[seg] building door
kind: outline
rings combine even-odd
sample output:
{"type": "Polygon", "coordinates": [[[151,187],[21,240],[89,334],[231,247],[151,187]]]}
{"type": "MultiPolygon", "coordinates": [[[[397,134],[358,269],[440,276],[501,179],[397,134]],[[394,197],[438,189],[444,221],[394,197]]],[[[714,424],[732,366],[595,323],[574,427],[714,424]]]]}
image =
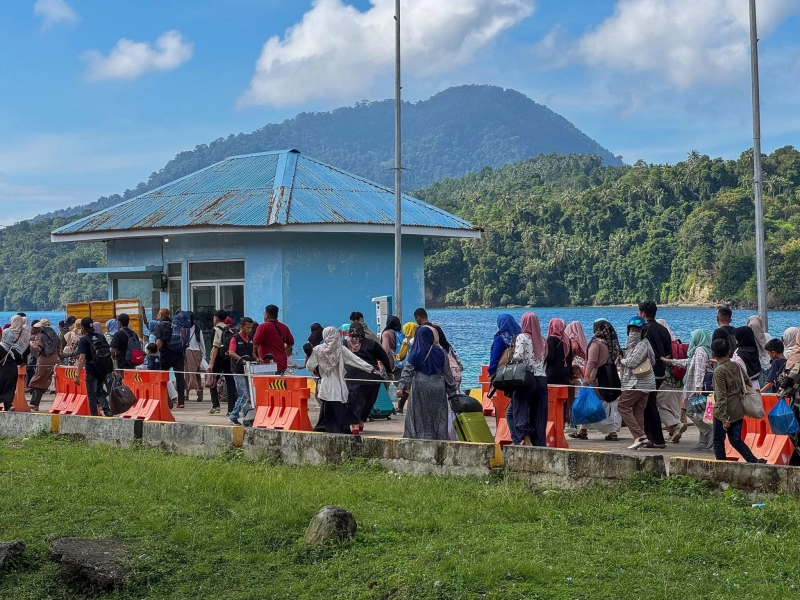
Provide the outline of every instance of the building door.
{"type": "Polygon", "coordinates": [[[207,353],[209,357],[213,338],[213,316],[215,311],[221,308],[226,311],[236,325],[244,315],[244,284],[239,282],[215,282],[213,283],[191,283],[191,295],[192,309],[195,315],[195,323],[199,324],[204,337],[207,353]]]}

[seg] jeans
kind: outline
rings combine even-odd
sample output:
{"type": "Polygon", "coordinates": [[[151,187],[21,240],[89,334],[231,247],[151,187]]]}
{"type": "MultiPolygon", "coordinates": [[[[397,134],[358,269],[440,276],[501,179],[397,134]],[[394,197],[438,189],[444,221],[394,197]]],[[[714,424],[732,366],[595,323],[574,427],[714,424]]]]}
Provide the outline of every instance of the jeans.
{"type": "Polygon", "coordinates": [[[249,388],[247,376],[238,374],[234,376],[235,384],[238,394],[238,398],[234,407],[230,415],[230,419],[238,419],[239,415],[245,416],[250,407],[249,388]]]}
{"type": "Polygon", "coordinates": [[[514,412],[513,407],[514,403],[513,400],[507,405],[506,415],[506,419],[512,440],[512,442],[515,446],[521,444],[522,440],[517,433],[517,429],[515,425],[514,416],[514,412]]]}
{"type": "Polygon", "coordinates": [[[102,387],[105,381],[105,377],[98,378],[91,372],[87,369],[85,373],[85,382],[90,408],[90,414],[93,416],[99,416],[98,407],[100,407],[104,415],[109,417],[113,415],[108,404],[106,396],[102,387]]]}
{"type": "Polygon", "coordinates": [[[723,426],[723,422],[716,418],[713,419],[713,443],[715,459],[720,460],[726,460],[725,442],[726,434],[731,445],[742,457],[747,463],[755,463],[759,462],[750,449],[741,437],[743,419],[730,423],[728,430],[726,431],[723,426]]]}
{"type": "Polygon", "coordinates": [[[161,354],[161,371],[169,371],[171,367],[174,370],[178,395],[177,405],[185,405],[185,386],[184,367],[185,363],[183,354],[162,349],[161,354]]]}

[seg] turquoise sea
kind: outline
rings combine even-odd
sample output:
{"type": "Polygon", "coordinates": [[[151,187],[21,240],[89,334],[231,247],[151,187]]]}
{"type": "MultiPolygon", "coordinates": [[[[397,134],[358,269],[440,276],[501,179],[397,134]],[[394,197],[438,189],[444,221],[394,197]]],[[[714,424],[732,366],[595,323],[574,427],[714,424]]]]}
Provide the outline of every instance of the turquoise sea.
{"type": "MultiPolygon", "coordinates": [[[[488,361],[489,351],[496,328],[497,316],[502,313],[512,314],[518,321],[524,312],[531,310],[539,316],[544,335],[550,318],[561,317],[567,322],[579,321],[590,338],[594,320],[601,318],[609,320],[621,335],[623,343],[626,322],[637,313],[634,307],[592,308],[448,309],[433,309],[429,311],[431,320],[441,325],[451,343],[455,345],[465,366],[463,378],[465,387],[476,386],[481,366],[488,361]]],[[[675,334],[688,343],[691,331],[697,328],[703,328],[711,332],[716,326],[715,320],[716,310],[712,308],[661,308],[657,316],[666,320],[675,334]]],[[[780,336],[787,327],[800,326],[800,311],[770,311],[769,316],[769,329],[773,336],[780,336]]],[[[66,316],[64,312],[32,312],[27,313],[29,319],[40,319],[46,316],[55,325],[66,316]]],[[[747,318],[756,312],[752,310],[735,310],[733,324],[737,326],[745,324],[747,318]]],[[[8,322],[15,312],[0,312],[0,326],[8,322]]],[[[308,333],[304,331],[294,331],[296,339],[304,339],[308,333]]]]}

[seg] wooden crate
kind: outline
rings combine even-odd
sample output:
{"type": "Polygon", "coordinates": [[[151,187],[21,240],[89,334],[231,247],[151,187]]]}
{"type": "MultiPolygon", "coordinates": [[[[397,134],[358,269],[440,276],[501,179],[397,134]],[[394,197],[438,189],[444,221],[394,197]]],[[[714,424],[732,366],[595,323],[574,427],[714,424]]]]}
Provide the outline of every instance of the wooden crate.
{"type": "Polygon", "coordinates": [[[91,316],[94,321],[100,322],[104,333],[106,330],[106,323],[108,320],[116,318],[115,305],[115,301],[93,301],[90,303],[91,307],[91,316]]]}
{"type": "Polygon", "coordinates": [[[119,299],[115,301],[115,307],[116,315],[123,313],[129,314],[130,321],[129,326],[133,331],[142,336],[143,330],[143,325],[141,321],[141,316],[143,312],[143,309],[141,301],[137,299],[119,299]]]}
{"type": "Polygon", "coordinates": [[[91,307],[89,302],[77,302],[75,303],[68,303],[66,306],[66,313],[67,317],[74,316],[79,322],[82,318],[91,316],[91,307]]]}

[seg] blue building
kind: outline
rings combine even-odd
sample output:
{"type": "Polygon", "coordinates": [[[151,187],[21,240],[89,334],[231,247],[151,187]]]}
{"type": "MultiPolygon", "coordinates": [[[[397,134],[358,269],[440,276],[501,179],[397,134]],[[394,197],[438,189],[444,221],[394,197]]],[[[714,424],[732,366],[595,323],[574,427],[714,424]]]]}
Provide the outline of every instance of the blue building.
{"type": "MultiPolygon", "coordinates": [[[[235,319],[245,315],[260,321],[266,304],[277,304],[281,310],[280,317],[299,339],[304,339],[312,322],[335,326],[347,322],[351,310],[361,311],[374,327],[374,297],[394,293],[394,191],[310,158],[293,149],[232,157],[132,199],[73,222],[52,232],[53,242],[104,241],[107,248],[107,267],[79,270],[84,273],[103,273],[108,275],[108,299],[139,298],[153,311],[164,305],[172,310],[189,309],[209,328],[214,309],[225,308],[235,319]]],[[[428,236],[477,238],[481,233],[467,221],[406,195],[402,205],[404,318],[409,319],[414,308],[424,305],[423,237],[428,236]]]]}

